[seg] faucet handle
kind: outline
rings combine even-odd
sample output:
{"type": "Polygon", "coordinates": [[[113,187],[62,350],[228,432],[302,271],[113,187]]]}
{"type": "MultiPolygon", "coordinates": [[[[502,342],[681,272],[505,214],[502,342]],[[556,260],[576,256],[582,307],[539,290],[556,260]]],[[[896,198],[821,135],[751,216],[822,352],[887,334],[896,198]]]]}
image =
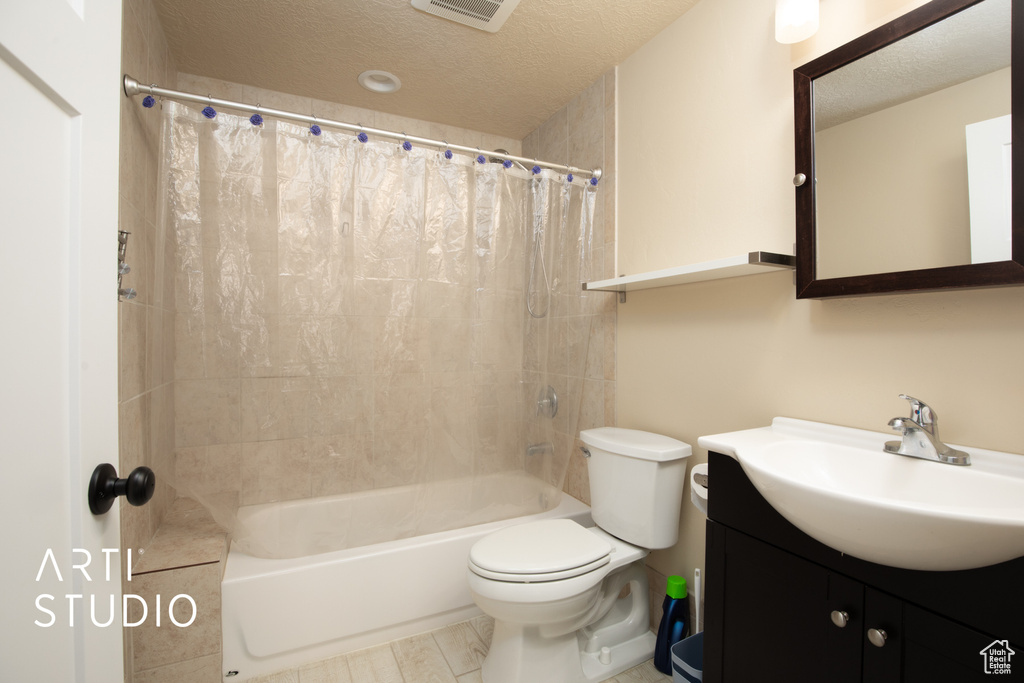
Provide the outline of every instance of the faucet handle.
{"type": "Polygon", "coordinates": [[[916,422],[921,426],[932,425],[937,422],[937,416],[933,409],[921,400],[905,394],[900,393],[899,398],[909,401],[911,408],[911,419],[916,422]]]}

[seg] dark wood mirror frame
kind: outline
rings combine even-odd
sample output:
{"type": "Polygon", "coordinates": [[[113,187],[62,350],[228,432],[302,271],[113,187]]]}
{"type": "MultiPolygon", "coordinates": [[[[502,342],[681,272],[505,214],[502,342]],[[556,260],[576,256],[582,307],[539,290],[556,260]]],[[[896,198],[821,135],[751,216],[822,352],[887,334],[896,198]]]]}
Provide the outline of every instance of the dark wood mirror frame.
{"type": "Polygon", "coordinates": [[[1024,138],[1024,117],[1017,114],[1024,111],[1024,0],[1011,0],[1011,61],[1012,165],[1014,169],[1011,192],[1012,210],[1012,260],[825,279],[817,279],[816,252],[816,224],[813,104],[813,80],[984,0],[934,0],[897,19],[866,34],[794,70],[795,142],[797,174],[805,174],[807,181],[796,188],[796,268],[797,298],[824,298],[952,288],[972,288],[1024,284],[1024,138]]]}

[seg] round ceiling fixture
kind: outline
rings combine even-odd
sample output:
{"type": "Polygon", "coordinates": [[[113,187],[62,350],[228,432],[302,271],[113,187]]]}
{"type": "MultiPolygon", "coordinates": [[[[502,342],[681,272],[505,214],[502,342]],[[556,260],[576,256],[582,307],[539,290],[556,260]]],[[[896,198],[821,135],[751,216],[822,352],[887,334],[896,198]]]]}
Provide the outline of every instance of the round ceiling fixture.
{"type": "Polygon", "coordinates": [[[396,92],[401,86],[401,82],[397,76],[388,72],[379,70],[368,70],[360,74],[357,79],[361,86],[371,91],[384,94],[396,92]]]}

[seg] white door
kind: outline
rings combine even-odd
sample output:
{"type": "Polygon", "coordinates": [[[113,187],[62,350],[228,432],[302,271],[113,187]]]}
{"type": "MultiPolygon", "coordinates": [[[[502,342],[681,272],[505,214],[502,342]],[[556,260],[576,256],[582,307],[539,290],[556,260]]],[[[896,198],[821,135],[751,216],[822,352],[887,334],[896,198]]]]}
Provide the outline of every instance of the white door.
{"type": "Polygon", "coordinates": [[[980,263],[1010,260],[1012,256],[1012,201],[1011,197],[1012,177],[1012,135],[1011,114],[967,125],[966,130],[971,248],[971,263],[980,263]]]}
{"type": "Polygon", "coordinates": [[[102,550],[119,548],[118,506],[105,516],[92,517],[85,498],[91,472],[99,462],[117,463],[117,326],[116,280],[119,84],[121,0],[0,0],[0,461],[4,480],[0,497],[0,681],[54,683],[123,681],[119,556],[102,550]],[[110,626],[93,626],[110,620],[111,596],[117,608],[110,626]],[[109,581],[104,561],[111,558],[109,581]]]}

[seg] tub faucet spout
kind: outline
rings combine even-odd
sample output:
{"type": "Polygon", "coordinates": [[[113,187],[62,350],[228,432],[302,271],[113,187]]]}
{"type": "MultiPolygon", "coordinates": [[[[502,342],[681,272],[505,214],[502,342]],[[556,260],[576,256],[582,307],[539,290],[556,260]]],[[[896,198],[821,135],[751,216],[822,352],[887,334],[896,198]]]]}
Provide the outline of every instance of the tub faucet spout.
{"type": "Polygon", "coordinates": [[[889,427],[902,434],[902,441],[887,441],[883,449],[887,452],[894,453],[954,465],[970,465],[970,456],[966,452],[955,449],[945,444],[938,437],[938,418],[933,409],[922,401],[901,393],[900,398],[907,400],[911,403],[911,415],[907,417],[895,417],[889,421],[889,427]]]}

